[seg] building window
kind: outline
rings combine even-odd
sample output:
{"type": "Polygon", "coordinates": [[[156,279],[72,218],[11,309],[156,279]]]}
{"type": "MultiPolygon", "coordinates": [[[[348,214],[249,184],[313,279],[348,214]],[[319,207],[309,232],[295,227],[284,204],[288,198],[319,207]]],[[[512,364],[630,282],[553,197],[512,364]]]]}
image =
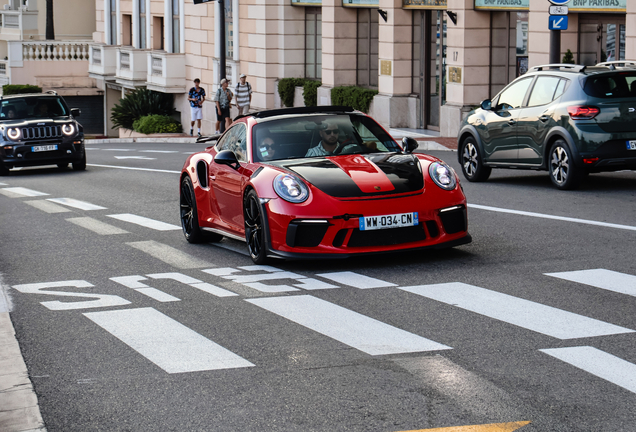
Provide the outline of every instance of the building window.
{"type": "Polygon", "coordinates": [[[378,83],[378,38],[379,26],[378,19],[379,15],[375,9],[359,9],[357,20],[357,85],[364,87],[377,87],[378,83]]]}
{"type": "Polygon", "coordinates": [[[117,45],[117,21],[118,23],[117,14],[117,0],[109,0],[110,8],[110,27],[109,44],[113,45],[117,45]]]}
{"type": "Polygon", "coordinates": [[[224,3],[225,28],[226,52],[226,58],[233,58],[234,54],[234,47],[233,14],[233,0],[225,0],[224,3]]]}
{"type": "Polygon", "coordinates": [[[305,77],[312,79],[321,79],[322,59],[322,17],[321,8],[305,7],[306,17],[305,22],[306,26],[305,37],[305,77]]]}
{"type": "Polygon", "coordinates": [[[180,53],[180,0],[172,0],[172,53],[180,53]]]}
{"type": "Polygon", "coordinates": [[[132,46],[132,16],[129,14],[122,14],[122,46],[132,46]]]}
{"type": "Polygon", "coordinates": [[[138,44],[139,48],[144,49],[146,48],[146,0],[138,0],[139,4],[139,39],[138,44]]]}
{"type": "Polygon", "coordinates": [[[152,48],[155,50],[164,50],[164,21],[163,16],[153,16],[152,29],[152,48]]]}

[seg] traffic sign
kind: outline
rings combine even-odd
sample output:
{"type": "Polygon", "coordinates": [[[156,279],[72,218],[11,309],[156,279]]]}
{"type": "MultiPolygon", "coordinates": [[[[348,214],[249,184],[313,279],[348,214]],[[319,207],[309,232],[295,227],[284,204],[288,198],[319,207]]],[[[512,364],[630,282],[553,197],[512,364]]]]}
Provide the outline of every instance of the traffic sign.
{"type": "Polygon", "coordinates": [[[549,7],[549,14],[552,15],[568,15],[569,10],[567,6],[554,6],[554,5],[549,7]]]}
{"type": "Polygon", "coordinates": [[[555,15],[549,17],[549,30],[567,30],[568,28],[568,16],[566,15],[555,15]]]}
{"type": "Polygon", "coordinates": [[[563,5],[567,4],[570,0],[549,0],[549,2],[555,5],[563,5]]]}

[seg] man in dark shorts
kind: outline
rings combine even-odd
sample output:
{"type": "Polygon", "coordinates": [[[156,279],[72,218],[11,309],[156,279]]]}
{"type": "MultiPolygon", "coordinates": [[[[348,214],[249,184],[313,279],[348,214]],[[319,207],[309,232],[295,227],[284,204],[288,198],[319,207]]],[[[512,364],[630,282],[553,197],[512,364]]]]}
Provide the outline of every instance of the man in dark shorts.
{"type": "Polygon", "coordinates": [[[225,129],[229,127],[231,123],[230,110],[230,103],[233,96],[232,92],[228,88],[228,81],[224,77],[221,81],[221,87],[217,90],[216,97],[217,117],[219,125],[219,128],[217,132],[223,133],[225,129]]]}

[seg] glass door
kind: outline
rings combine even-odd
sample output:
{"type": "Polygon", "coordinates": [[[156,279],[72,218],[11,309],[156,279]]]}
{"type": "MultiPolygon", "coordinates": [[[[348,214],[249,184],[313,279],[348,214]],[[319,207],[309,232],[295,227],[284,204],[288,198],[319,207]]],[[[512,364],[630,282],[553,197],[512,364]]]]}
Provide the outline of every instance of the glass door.
{"type": "Polygon", "coordinates": [[[625,60],[625,17],[612,15],[597,15],[588,17],[584,16],[580,18],[579,31],[579,56],[578,63],[585,65],[594,65],[598,63],[608,61],[625,60]]]}

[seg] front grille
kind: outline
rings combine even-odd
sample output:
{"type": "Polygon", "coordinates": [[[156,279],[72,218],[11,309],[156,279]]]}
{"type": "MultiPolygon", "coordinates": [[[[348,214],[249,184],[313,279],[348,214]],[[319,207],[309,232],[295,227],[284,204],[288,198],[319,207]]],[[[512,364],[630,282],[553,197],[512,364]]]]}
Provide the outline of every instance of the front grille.
{"type": "Polygon", "coordinates": [[[286,243],[291,247],[315,247],[320,244],[330,225],[327,223],[305,223],[292,221],[289,225],[286,238],[286,243]]]}
{"type": "Polygon", "coordinates": [[[387,246],[419,241],[426,239],[426,234],[421,223],[419,225],[399,228],[364,231],[362,231],[357,228],[353,229],[348,245],[350,247],[364,247],[387,246]]]}
{"type": "Polygon", "coordinates": [[[37,126],[35,127],[28,127],[22,128],[22,136],[24,140],[44,139],[51,138],[55,138],[62,137],[62,130],[61,126],[37,126]]]}
{"type": "Polygon", "coordinates": [[[467,216],[465,207],[461,207],[453,210],[442,212],[439,215],[441,221],[443,226],[444,231],[448,234],[452,234],[468,230],[467,229],[467,216]]]}

